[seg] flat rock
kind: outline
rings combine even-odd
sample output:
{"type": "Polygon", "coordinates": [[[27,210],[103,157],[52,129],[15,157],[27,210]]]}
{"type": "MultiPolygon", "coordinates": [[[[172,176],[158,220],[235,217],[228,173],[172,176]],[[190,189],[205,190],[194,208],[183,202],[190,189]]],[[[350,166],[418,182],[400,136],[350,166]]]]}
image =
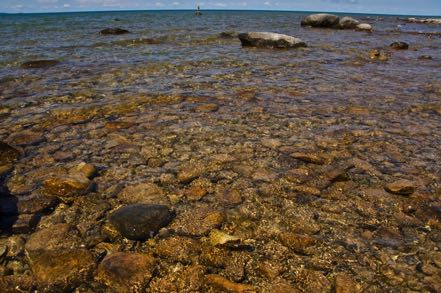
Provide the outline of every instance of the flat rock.
{"type": "Polygon", "coordinates": [[[4,142],[0,142],[0,165],[6,165],[11,164],[20,158],[21,154],[17,149],[4,142]]]}
{"type": "Polygon", "coordinates": [[[39,132],[29,131],[22,131],[24,132],[20,132],[12,134],[8,137],[7,141],[14,145],[18,146],[22,146],[37,145],[45,141],[46,139],[43,133],[39,132]]]}
{"type": "Polygon", "coordinates": [[[246,33],[242,33],[238,35],[239,38],[243,46],[250,47],[275,48],[292,48],[307,47],[306,43],[301,40],[301,39],[286,35],[282,34],[275,33],[269,32],[250,32],[246,33]]]}
{"type": "Polygon", "coordinates": [[[208,207],[201,207],[194,209],[190,209],[184,212],[179,214],[174,222],[169,227],[174,230],[179,234],[183,235],[198,236],[207,235],[213,228],[217,228],[221,225],[224,220],[224,215],[221,211],[214,210],[208,207]]]}
{"type": "Polygon", "coordinates": [[[305,235],[297,234],[289,232],[283,232],[278,235],[278,237],[281,243],[285,246],[291,249],[295,252],[301,254],[307,255],[310,254],[310,249],[308,248],[312,247],[318,243],[318,241],[316,237],[305,235]]]}
{"type": "Polygon", "coordinates": [[[43,183],[43,189],[46,194],[52,195],[60,197],[64,199],[84,195],[91,190],[92,186],[92,182],[86,177],[81,175],[65,175],[67,176],[53,177],[46,179],[43,183]]]}
{"type": "Polygon", "coordinates": [[[322,14],[313,14],[306,17],[301,21],[301,25],[304,26],[319,27],[330,28],[334,28],[338,26],[340,18],[338,16],[331,14],[326,14],[320,13],[322,14]]]}
{"type": "Polygon", "coordinates": [[[31,264],[31,268],[40,287],[44,288],[48,291],[55,292],[62,292],[69,291],[83,283],[87,280],[95,269],[96,265],[94,258],[90,252],[84,249],[61,249],[57,250],[44,250],[34,256],[31,264]]]}
{"type": "Polygon", "coordinates": [[[200,254],[201,250],[200,243],[196,240],[186,237],[175,236],[165,239],[159,241],[156,247],[156,252],[160,257],[169,259],[178,262],[186,263],[191,262],[192,257],[200,254]]]}
{"type": "Polygon", "coordinates": [[[100,34],[105,35],[120,35],[130,33],[129,31],[121,28],[107,28],[100,31],[100,34]]]}
{"type": "Polygon", "coordinates": [[[357,27],[360,23],[359,21],[353,18],[349,17],[341,17],[339,21],[339,27],[342,29],[356,29],[357,27]]]}
{"type": "Polygon", "coordinates": [[[25,62],[21,64],[21,68],[26,69],[42,68],[46,68],[54,66],[60,63],[58,60],[33,60],[35,61],[31,61],[25,62]]]}
{"type": "Polygon", "coordinates": [[[229,280],[219,275],[213,274],[206,276],[206,280],[207,284],[214,288],[216,290],[221,290],[221,292],[246,293],[257,292],[253,285],[246,284],[236,283],[229,280]]]}
{"type": "Polygon", "coordinates": [[[142,183],[134,185],[130,185],[124,188],[117,196],[120,201],[127,204],[153,204],[168,205],[170,204],[168,198],[165,193],[163,189],[156,184],[147,182],[148,183],[142,183]]]}
{"type": "Polygon", "coordinates": [[[161,228],[166,226],[170,223],[174,216],[167,206],[163,205],[134,204],[119,208],[109,216],[109,221],[123,237],[133,240],[144,240],[156,234],[161,228]]]}
{"type": "Polygon", "coordinates": [[[153,256],[146,254],[126,252],[116,252],[105,257],[98,267],[98,272],[96,278],[96,280],[103,283],[117,292],[144,292],[143,289],[151,279],[156,266],[156,261],[153,256]]]}
{"type": "Polygon", "coordinates": [[[386,185],[385,188],[386,191],[393,194],[404,195],[411,195],[416,189],[416,185],[414,182],[407,180],[400,180],[393,182],[386,185]]]}

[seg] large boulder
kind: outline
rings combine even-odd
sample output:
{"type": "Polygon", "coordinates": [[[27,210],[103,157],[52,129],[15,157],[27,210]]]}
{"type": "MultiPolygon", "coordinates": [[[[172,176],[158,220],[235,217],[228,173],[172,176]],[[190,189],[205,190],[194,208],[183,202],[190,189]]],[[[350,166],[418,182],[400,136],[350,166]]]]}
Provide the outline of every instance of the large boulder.
{"type": "Polygon", "coordinates": [[[365,23],[361,23],[356,26],[356,30],[362,31],[366,31],[371,32],[373,28],[372,27],[370,24],[365,23]]]}
{"type": "Polygon", "coordinates": [[[342,29],[356,29],[357,27],[360,23],[359,21],[353,18],[349,17],[344,17],[339,20],[339,27],[342,29]]]}
{"type": "Polygon", "coordinates": [[[300,39],[290,36],[282,34],[267,32],[249,32],[247,33],[242,33],[238,36],[243,46],[255,47],[270,48],[292,48],[307,47],[306,43],[300,39]]]}
{"type": "Polygon", "coordinates": [[[303,26],[320,27],[333,28],[338,27],[340,18],[338,16],[331,14],[326,14],[320,13],[322,14],[313,14],[306,17],[301,21],[301,25],[303,26]]]}

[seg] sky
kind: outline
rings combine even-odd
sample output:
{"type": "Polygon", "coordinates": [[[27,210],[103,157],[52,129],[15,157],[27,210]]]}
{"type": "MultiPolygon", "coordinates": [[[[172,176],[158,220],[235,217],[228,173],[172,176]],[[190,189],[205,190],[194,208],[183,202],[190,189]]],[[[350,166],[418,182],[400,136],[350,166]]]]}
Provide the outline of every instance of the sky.
{"type": "Polygon", "coordinates": [[[84,0],[0,0],[0,12],[16,13],[17,12],[44,12],[77,11],[112,10],[142,10],[165,9],[194,9],[198,3],[202,9],[243,9],[312,11],[356,12],[365,13],[398,14],[423,15],[441,16],[441,0],[198,0],[84,0]]]}

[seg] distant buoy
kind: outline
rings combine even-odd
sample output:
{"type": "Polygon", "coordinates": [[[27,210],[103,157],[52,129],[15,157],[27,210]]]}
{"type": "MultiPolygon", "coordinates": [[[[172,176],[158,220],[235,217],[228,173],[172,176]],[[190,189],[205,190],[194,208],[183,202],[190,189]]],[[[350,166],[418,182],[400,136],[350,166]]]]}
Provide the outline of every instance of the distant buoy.
{"type": "Polygon", "coordinates": [[[201,16],[202,14],[201,9],[200,11],[200,7],[198,4],[197,9],[195,12],[196,17],[197,16],[201,16]]]}

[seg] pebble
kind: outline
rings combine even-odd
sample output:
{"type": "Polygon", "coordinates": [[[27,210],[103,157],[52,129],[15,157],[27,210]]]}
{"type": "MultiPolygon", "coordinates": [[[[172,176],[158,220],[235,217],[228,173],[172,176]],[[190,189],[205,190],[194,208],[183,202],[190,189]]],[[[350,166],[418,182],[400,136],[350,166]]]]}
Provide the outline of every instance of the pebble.
{"type": "Polygon", "coordinates": [[[147,182],[133,185],[126,186],[117,196],[120,201],[127,204],[150,204],[169,205],[170,203],[168,198],[164,190],[160,187],[154,183],[147,182]]]}
{"type": "Polygon", "coordinates": [[[400,42],[402,41],[398,42],[394,42],[391,44],[390,45],[391,48],[397,50],[407,50],[409,48],[409,44],[404,42],[400,42]]]}
{"type": "Polygon", "coordinates": [[[113,212],[109,217],[109,221],[123,237],[132,240],[145,240],[153,236],[163,227],[167,226],[173,219],[174,215],[167,206],[163,205],[147,204],[134,204],[122,207],[113,212]]]}
{"type": "Polygon", "coordinates": [[[129,31],[121,28],[107,28],[100,31],[100,34],[105,35],[120,35],[129,33],[129,31]]]}
{"type": "Polygon", "coordinates": [[[316,153],[309,153],[299,152],[295,152],[291,154],[291,157],[303,161],[307,163],[317,164],[318,165],[322,165],[326,163],[326,160],[323,155],[316,153]]]}
{"type": "Polygon", "coordinates": [[[385,190],[390,193],[395,194],[408,196],[415,192],[416,188],[416,184],[412,181],[406,180],[402,179],[404,180],[393,181],[395,182],[390,183],[385,186],[385,190]]]}
{"type": "Polygon", "coordinates": [[[43,184],[43,189],[46,194],[57,196],[63,199],[66,199],[78,196],[84,195],[92,189],[92,183],[87,177],[79,175],[66,175],[64,176],[56,177],[52,177],[45,180],[43,184]]]}
{"type": "Polygon", "coordinates": [[[314,246],[318,243],[318,239],[312,236],[296,234],[289,232],[283,232],[278,235],[278,238],[283,245],[291,249],[295,252],[301,254],[308,255],[312,253],[312,251],[310,248],[314,246]]]}
{"type": "Polygon", "coordinates": [[[224,291],[222,292],[243,293],[248,293],[257,292],[253,285],[246,284],[236,283],[229,280],[219,275],[213,274],[211,274],[206,276],[206,280],[208,284],[214,288],[214,289],[224,291]]]}

